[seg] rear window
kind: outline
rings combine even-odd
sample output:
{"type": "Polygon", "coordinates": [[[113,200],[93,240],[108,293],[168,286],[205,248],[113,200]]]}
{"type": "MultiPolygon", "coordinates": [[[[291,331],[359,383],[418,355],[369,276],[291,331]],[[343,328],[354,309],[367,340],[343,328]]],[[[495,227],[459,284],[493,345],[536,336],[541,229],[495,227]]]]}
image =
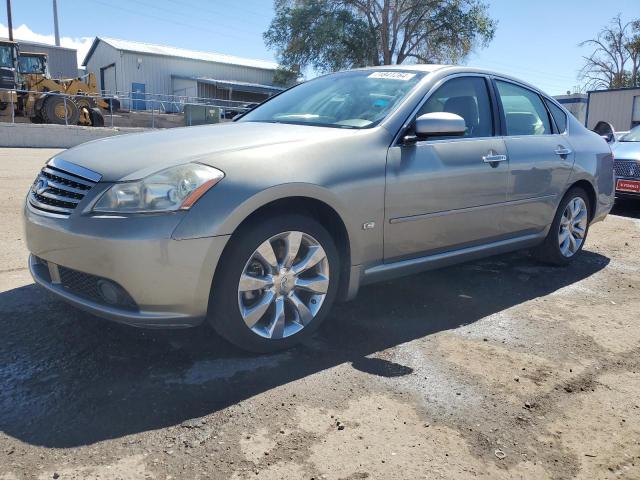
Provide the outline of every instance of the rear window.
{"type": "Polygon", "coordinates": [[[496,84],[500,100],[502,104],[506,125],[507,135],[512,136],[537,135],[544,135],[552,133],[549,115],[539,95],[531,90],[509,82],[497,80],[496,84]]]}
{"type": "Polygon", "coordinates": [[[549,101],[545,99],[545,102],[550,111],[553,118],[560,133],[564,133],[567,128],[567,117],[563,110],[556,105],[549,101]]]}

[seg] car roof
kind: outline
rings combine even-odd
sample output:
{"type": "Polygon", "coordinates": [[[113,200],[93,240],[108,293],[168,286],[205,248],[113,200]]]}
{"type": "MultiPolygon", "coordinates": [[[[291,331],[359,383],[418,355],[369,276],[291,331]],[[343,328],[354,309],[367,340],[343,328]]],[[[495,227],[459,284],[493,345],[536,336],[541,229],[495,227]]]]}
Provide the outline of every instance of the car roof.
{"type": "Polygon", "coordinates": [[[454,73],[475,73],[498,76],[514,80],[521,83],[526,83],[524,81],[496,71],[478,67],[472,67],[447,64],[401,64],[397,65],[390,65],[370,66],[354,69],[355,70],[395,70],[414,71],[428,73],[441,72],[445,71],[449,74],[454,73]]]}
{"type": "Polygon", "coordinates": [[[399,64],[395,65],[388,65],[370,66],[354,69],[357,70],[406,70],[411,71],[432,72],[443,68],[452,67],[452,65],[436,64],[399,64]]]}
{"type": "Polygon", "coordinates": [[[472,73],[486,75],[491,75],[515,82],[534,90],[548,98],[553,98],[538,87],[522,79],[493,70],[486,69],[478,67],[473,67],[445,64],[400,64],[398,65],[392,65],[370,66],[352,70],[369,70],[373,71],[386,70],[391,70],[414,71],[430,74],[436,73],[440,76],[450,75],[460,73],[472,73]]]}

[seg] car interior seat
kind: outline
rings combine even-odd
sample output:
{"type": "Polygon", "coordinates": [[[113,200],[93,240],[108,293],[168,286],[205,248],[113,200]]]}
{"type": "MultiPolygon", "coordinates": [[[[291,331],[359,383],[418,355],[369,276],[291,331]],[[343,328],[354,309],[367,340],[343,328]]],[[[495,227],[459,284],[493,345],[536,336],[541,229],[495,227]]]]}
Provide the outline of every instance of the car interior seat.
{"type": "Polygon", "coordinates": [[[456,97],[451,97],[445,102],[443,111],[458,115],[464,119],[467,129],[466,136],[472,136],[477,130],[479,122],[479,116],[477,104],[475,98],[472,96],[458,96],[456,97]]]}
{"type": "Polygon", "coordinates": [[[506,117],[507,135],[534,135],[536,130],[537,119],[534,114],[527,112],[510,112],[505,115],[506,117]]]}

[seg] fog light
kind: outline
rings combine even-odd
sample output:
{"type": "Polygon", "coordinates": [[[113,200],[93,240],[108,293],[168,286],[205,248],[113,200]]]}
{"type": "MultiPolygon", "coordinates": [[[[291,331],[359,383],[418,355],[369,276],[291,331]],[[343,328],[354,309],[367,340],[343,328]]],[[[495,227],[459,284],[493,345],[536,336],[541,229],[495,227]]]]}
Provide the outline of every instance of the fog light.
{"type": "Polygon", "coordinates": [[[105,302],[112,305],[117,305],[120,301],[120,288],[114,283],[104,279],[99,279],[96,284],[97,290],[100,295],[105,302]]]}

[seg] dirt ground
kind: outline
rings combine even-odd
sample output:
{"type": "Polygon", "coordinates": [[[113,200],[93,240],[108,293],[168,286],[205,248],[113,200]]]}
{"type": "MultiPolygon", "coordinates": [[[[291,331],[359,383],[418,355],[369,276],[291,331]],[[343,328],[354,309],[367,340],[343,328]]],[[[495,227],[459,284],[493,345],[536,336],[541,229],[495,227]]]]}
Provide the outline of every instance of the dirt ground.
{"type": "Polygon", "coordinates": [[[600,479],[640,479],[640,203],[627,202],[591,230],[583,255],[569,268],[542,267],[522,252],[365,287],[355,301],[337,306],[320,332],[307,344],[286,353],[253,357],[226,344],[206,328],[180,331],[145,331],[115,325],[84,314],[50,297],[34,285],[25,267],[27,253],[20,224],[21,201],[41,165],[54,150],[0,150],[0,244],[0,479],[367,479],[600,479]]]}

